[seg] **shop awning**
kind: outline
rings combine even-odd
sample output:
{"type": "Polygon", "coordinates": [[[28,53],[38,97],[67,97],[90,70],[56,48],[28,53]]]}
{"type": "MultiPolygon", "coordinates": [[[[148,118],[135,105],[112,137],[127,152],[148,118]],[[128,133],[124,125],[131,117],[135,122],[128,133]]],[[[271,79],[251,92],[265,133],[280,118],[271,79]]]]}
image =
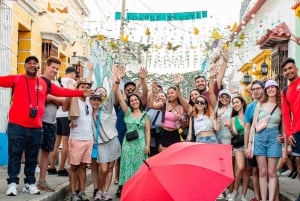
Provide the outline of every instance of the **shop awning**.
{"type": "Polygon", "coordinates": [[[260,49],[268,49],[272,48],[277,45],[275,44],[287,42],[290,38],[291,37],[291,33],[288,27],[285,22],[283,22],[281,23],[273,28],[274,29],[267,29],[267,33],[257,40],[256,44],[260,46],[260,49]]]}

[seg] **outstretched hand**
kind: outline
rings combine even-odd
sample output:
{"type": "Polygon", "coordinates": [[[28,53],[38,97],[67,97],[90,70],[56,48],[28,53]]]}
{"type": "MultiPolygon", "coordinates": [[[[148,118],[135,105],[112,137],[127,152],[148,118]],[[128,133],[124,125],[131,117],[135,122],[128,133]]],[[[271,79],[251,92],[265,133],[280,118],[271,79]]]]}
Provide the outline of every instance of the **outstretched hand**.
{"type": "Polygon", "coordinates": [[[148,73],[147,69],[143,67],[141,67],[139,73],[138,72],[138,77],[142,80],[146,78],[148,73]]]}
{"type": "Polygon", "coordinates": [[[174,74],[173,79],[174,77],[174,83],[175,85],[179,85],[182,81],[183,80],[183,76],[181,74],[177,73],[178,74],[174,74]]]}

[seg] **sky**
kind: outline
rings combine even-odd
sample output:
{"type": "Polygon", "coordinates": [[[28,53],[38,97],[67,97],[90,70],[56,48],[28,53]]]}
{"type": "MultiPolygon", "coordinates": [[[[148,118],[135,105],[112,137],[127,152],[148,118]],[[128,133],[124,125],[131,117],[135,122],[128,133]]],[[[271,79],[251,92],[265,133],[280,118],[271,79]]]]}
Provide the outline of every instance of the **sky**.
{"type": "MultiPolygon", "coordinates": [[[[144,58],[144,64],[151,71],[162,73],[166,73],[173,69],[178,72],[193,71],[198,69],[203,60],[203,54],[204,42],[209,40],[213,27],[221,31],[227,26],[239,21],[239,11],[242,0],[232,0],[228,1],[216,0],[126,0],[125,6],[127,12],[148,13],[192,12],[193,11],[208,11],[208,17],[203,19],[197,20],[176,21],[164,22],[136,21],[132,21],[126,22],[125,26],[124,33],[129,35],[129,41],[133,41],[145,44],[152,44],[150,51],[144,58]],[[180,45],[181,47],[175,51],[169,51],[165,49],[167,42],[170,42],[173,46],[180,45]],[[147,27],[150,29],[151,33],[150,37],[144,34],[147,27]],[[199,31],[199,35],[192,34],[195,26],[199,31]]],[[[115,12],[120,12],[122,7],[122,0],[84,0],[91,12],[90,16],[85,23],[89,32],[93,35],[102,34],[110,38],[119,38],[120,34],[120,21],[114,19],[115,12]]]]}

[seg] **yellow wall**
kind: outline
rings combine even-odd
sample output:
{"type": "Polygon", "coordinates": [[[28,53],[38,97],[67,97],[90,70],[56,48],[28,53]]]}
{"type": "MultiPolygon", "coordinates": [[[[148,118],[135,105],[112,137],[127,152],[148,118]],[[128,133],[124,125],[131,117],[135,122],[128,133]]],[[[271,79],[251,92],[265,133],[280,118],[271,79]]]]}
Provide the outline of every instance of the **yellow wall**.
{"type": "MultiPolygon", "coordinates": [[[[52,13],[48,11],[46,15],[41,16],[37,13],[29,13],[16,2],[14,2],[13,5],[12,33],[11,50],[12,57],[11,58],[11,74],[21,74],[25,72],[24,65],[25,58],[31,55],[36,55],[39,59],[41,65],[42,43],[42,32],[49,32],[57,34],[58,27],[59,28],[65,31],[67,36],[72,39],[76,39],[76,34],[80,33],[84,31],[79,27],[71,15],[67,13],[62,14],[58,12],[52,13]],[[63,23],[67,18],[69,23],[63,23]]],[[[75,41],[69,41],[67,45],[58,44],[58,57],[62,62],[60,73],[63,75],[68,64],[68,57],[71,57],[73,51],[77,51],[77,55],[84,55],[83,51],[89,44],[87,39],[86,42],[77,42],[74,47],[69,44],[75,41]]],[[[47,11],[48,2],[42,1],[34,1],[42,11],[47,11]]],[[[84,16],[81,15],[81,9],[75,9],[74,1],[70,1],[72,6],[70,9],[83,19],[84,16]]],[[[63,8],[59,0],[52,0],[54,1],[49,1],[52,5],[59,8],[63,8]]]]}

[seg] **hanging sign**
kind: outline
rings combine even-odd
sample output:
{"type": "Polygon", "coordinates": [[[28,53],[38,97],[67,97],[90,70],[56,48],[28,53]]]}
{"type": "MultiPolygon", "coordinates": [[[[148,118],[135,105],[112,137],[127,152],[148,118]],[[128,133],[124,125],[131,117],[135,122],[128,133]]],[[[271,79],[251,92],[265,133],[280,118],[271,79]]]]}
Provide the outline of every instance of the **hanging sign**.
{"type": "MultiPolygon", "coordinates": [[[[207,11],[197,11],[193,12],[189,12],[171,13],[126,13],[126,20],[129,20],[134,21],[132,20],[141,21],[174,21],[193,20],[198,19],[207,18],[207,11]]],[[[121,12],[116,12],[115,15],[115,20],[120,20],[121,18],[121,12]]]]}

